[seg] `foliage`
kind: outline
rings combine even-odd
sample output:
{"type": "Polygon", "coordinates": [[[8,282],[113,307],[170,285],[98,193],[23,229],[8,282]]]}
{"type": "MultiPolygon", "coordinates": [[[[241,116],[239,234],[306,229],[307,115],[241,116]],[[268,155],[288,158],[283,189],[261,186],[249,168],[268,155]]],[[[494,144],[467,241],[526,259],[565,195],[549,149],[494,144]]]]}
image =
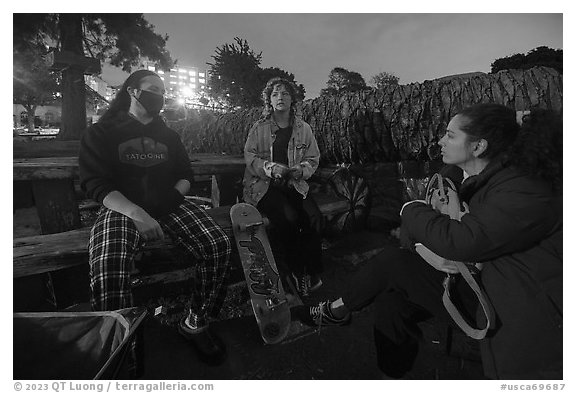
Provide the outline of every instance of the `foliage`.
{"type": "MultiPolygon", "coordinates": [[[[277,76],[288,79],[296,84],[293,74],[276,67],[262,69],[260,66],[262,58],[262,52],[256,53],[250,47],[247,40],[235,37],[235,43],[228,43],[216,48],[213,63],[207,63],[210,67],[210,94],[212,99],[233,108],[239,107],[248,108],[262,105],[261,93],[267,81],[273,77],[277,76]]],[[[303,99],[305,92],[304,86],[300,84],[298,88],[303,99]]]]}
{"type": "Polygon", "coordinates": [[[359,73],[345,69],[346,68],[337,67],[332,69],[329,75],[326,88],[321,90],[320,96],[329,95],[338,95],[347,92],[353,92],[368,89],[363,78],[359,73]]]}
{"type": "Polygon", "coordinates": [[[543,66],[553,68],[562,74],[563,70],[563,50],[559,49],[555,50],[545,46],[541,46],[531,50],[525,54],[515,54],[507,57],[496,59],[491,65],[491,73],[495,73],[502,70],[515,69],[529,69],[538,66],[543,66]]]}
{"type": "MultiPolygon", "coordinates": [[[[112,66],[121,67],[123,71],[130,72],[138,65],[143,56],[157,62],[160,67],[165,70],[169,69],[174,63],[165,47],[168,39],[167,35],[162,36],[154,32],[154,26],[145,20],[142,14],[78,14],[82,23],[82,36],[76,38],[82,42],[85,53],[103,62],[108,61],[112,66]]],[[[61,14],[14,14],[14,45],[22,45],[37,44],[54,45],[61,50],[62,41],[60,24],[61,14]]]]}
{"type": "Polygon", "coordinates": [[[57,94],[59,90],[59,86],[56,74],[49,70],[48,66],[44,57],[46,52],[42,47],[31,45],[17,47],[13,49],[13,103],[22,105],[26,109],[28,117],[28,128],[31,133],[34,129],[34,121],[36,108],[39,106],[53,104],[57,99],[57,94]]]}
{"type": "MultiPolygon", "coordinates": [[[[154,62],[162,69],[169,69],[174,63],[165,47],[168,36],[160,36],[153,31],[154,27],[145,20],[142,14],[13,14],[13,45],[18,50],[50,46],[82,56],[89,56],[97,59],[101,62],[109,61],[112,66],[121,67],[123,71],[130,72],[140,63],[141,58],[145,57],[154,62]]],[[[84,103],[86,96],[84,84],[74,84],[83,71],[71,69],[62,71],[62,126],[59,136],[64,139],[78,139],[86,124],[84,103]]]]}
{"type": "Polygon", "coordinates": [[[380,72],[373,76],[370,80],[370,84],[377,89],[383,89],[388,86],[393,86],[399,84],[399,80],[400,78],[392,73],[384,72],[380,72]]]}
{"type": "Polygon", "coordinates": [[[261,61],[261,52],[257,54],[252,50],[246,40],[235,37],[236,44],[226,44],[216,48],[216,54],[212,56],[214,63],[206,63],[211,66],[210,71],[210,94],[215,98],[220,98],[226,101],[231,106],[237,106],[246,107],[255,106],[259,103],[257,86],[259,85],[258,72],[261,61]]]}

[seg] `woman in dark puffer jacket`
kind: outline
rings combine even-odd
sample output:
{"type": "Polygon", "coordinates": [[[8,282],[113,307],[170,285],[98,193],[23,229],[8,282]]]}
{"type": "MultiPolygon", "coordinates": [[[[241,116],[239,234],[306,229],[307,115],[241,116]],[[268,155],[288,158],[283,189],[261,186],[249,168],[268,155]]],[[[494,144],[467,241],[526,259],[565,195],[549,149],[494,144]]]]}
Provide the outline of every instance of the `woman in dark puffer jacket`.
{"type": "MultiPolygon", "coordinates": [[[[452,261],[431,265],[410,249],[416,243],[421,243],[437,254],[450,260],[477,262],[483,265],[480,280],[496,312],[496,325],[480,343],[485,374],[488,378],[507,379],[562,379],[562,373],[562,119],[561,114],[537,109],[524,119],[522,127],[518,124],[514,110],[495,104],[480,104],[463,110],[450,121],[446,134],[439,142],[446,167],[444,172],[458,184],[460,200],[468,205],[469,211],[459,222],[441,214],[421,201],[408,202],[402,209],[402,238],[406,249],[388,248],[361,269],[340,299],[310,308],[308,320],[316,325],[339,324],[349,321],[350,313],[371,303],[375,304],[374,334],[379,366],[386,375],[398,378],[410,370],[418,351],[418,341],[421,335],[417,322],[430,313],[438,317],[450,319],[442,304],[443,281],[447,273],[458,273],[452,261]]],[[[469,289],[463,279],[457,278],[456,289],[463,303],[474,316],[469,289]]]]}

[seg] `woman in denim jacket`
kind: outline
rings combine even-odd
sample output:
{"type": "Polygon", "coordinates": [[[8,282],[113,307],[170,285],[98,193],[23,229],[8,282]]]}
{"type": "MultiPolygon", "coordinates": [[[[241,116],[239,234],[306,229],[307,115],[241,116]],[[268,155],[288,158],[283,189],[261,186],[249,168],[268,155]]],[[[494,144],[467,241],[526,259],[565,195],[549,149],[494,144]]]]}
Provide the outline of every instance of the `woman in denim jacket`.
{"type": "Polygon", "coordinates": [[[258,208],[271,221],[274,240],[285,246],[286,261],[301,295],[305,295],[321,286],[322,259],[321,236],[312,224],[311,217],[319,215],[318,207],[309,194],[309,186],[306,180],[310,178],[318,167],[320,154],[316,140],[309,125],[296,115],[296,108],[298,97],[295,85],[288,80],[276,77],[269,80],[262,93],[264,108],[262,116],[254,125],[248,135],[244,150],[246,168],[243,182],[244,186],[244,200],[258,208]]]}

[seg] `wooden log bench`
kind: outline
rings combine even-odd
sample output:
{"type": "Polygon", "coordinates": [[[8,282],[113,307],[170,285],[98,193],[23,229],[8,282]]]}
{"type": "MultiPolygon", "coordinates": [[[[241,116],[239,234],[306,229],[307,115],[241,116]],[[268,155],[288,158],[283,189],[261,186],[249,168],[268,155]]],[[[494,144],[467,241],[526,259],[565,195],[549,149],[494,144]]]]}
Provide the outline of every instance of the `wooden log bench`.
{"type": "MultiPolygon", "coordinates": [[[[81,228],[80,210],[98,208],[98,204],[78,200],[78,164],[77,157],[45,157],[15,156],[14,161],[14,182],[30,184],[31,198],[36,206],[42,234],[15,238],[13,245],[13,279],[20,280],[32,277],[46,277],[50,280],[51,274],[87,264],[87,247],[90,228],[81,228]]],[[[345,167],[318,168],[317,174],[310,180],[311,191],[319,206],[322,216],[322,229],[326,235],[343,231],[352,231],[363,225],[370,207],[370,195],[366,183],[345,167]]],[[[211,197],[192,197],[196,202],[207,203],[213,207],[206,210],[228,234],[232,235],[229,213],[230,206],[236,202],[245,165],[242,158],[210,154],[195,155],[191,163],[196,176],[211,180],[211,197]]],[[[132,284],[140,285],[175,282],[190,278],[194,269],[180,267],[175,270],[136,277],[132,284]]],[[[170,240],[148,243],[143,249],[144,253],[165,250],[173,247],[170,240]]],[[[15,190],[14,198],[15,206],[20,197],[15,190]]]]}
{"type": "MultiPolygon", "coordinates": [[[[19,278],[39,274],[52,272],[86,263],[86,258],[88,253],[89,227],[52,234],[15,238],[13,242],[13,278],[19,278]]],[[[233,236],[229,214],[231,206],[222,206],[205,210],[225,232],[231,237],[233,236]]],[[[331,217],[348,211],[349,207],[346,201],[326,198],[326,202],[319,205],[321,213],[327,220],[331,217]]],[[[162,241],[149,242],[142,248],[143,252],[174,247],[169,237],[162,241]]]]}

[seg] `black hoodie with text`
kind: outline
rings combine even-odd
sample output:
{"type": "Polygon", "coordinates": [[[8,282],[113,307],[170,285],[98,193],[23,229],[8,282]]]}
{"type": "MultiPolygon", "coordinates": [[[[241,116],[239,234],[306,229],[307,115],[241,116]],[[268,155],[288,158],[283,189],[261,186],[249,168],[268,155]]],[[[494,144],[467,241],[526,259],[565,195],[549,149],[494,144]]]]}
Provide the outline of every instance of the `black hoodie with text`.
{"type": "Polygon", "coordinates": [[[178,134],[173,130],[167,127],[160,117],[156,117],[149,124],[144,124],[124,113],[120,113],[113,122],[103,124],[97,123],[88,128],[82,136],[79,158],[81,187],[88,197],[102,203],[107,194],[113,191],[119,191],[128,199],[148,212],[151,216],[156,217],[173,211],[181,201],[174,197],[178,191],[173,188],[179,179],[184,179],[193,182],[193,174],[188,156],[178,134]]]}

